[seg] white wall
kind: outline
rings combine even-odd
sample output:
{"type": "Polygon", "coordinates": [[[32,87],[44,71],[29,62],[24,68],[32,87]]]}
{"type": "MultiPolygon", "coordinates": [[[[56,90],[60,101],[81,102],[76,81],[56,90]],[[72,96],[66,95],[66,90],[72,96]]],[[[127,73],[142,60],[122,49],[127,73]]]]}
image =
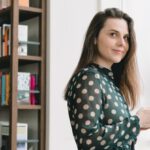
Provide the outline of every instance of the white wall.
{"type": "MultiPolygon", "coordinates": [[[[150,12],[150,2],[146,0],[138,0],[140,1],[134,0],[112,0],[114,1],[106,0],[101,0],[101,2],[100,10],[103,10],[108,7],[116,7],[126,12],[134,19],[136,36],[137,36],[137,55],[139,68],[141,79],[142,87],[142,91],[140,99],[140,103],[137,109],[142,106],[150,106],[150,94],[149,90],[150,78],[150,68],[149,70],[150,61],[149,56],[150,58],[150,52],[149,47],[150,39],[149,34],[150,36],[150,28],[149,30],[150,25],[150,21],[148,20],[150,12]]],[[[137,140],[136,147],[135,145],[136,150],[149,150],[150,148],[150,139],[149,141],[150,133],[150,129],[140,132],[140,133],[137,140]]]]}
{"type": "MultiPolygon", "coordinates": [[[[113,2],[109,0],[52,0],[49,2],[48,0],[48,10],[50,14],[48,17],[48,48],[51,52],[48,51],[47,56],[47,65],[48,63],[47,72],[47,76],[49,80],[47,86],[47,96],[49,100],[47,104],[47,150],[76,150],[76,146],[74,140],[72,136],[68,114],[67,110],[66,103],[63,99],[63,91],[68,80],[76,65],[79,58],[83,42],[85,32],[88,26],[91,19],[94,15],[98,9],[104,9],[104,7],[120,7],[125,10],[134,18],[135,22],[135,27],[137,35],[138,47],[138,59],[141,75],[143,82],[143,92],[141,98],[142,102],[140,103],[145,106],[148,104],[150,105],[150,94],[149,89],[150,77],[150,70],[148,70],[150,62],[149,38],[150,32],[149,28],[150,26],[150,21],[148,21],[150,12],[150,6],[149,1],[145,0],[113,0],[113,2]]],[[[136,146],[136,150],[148,150],[150,141],[149,141],[148,137],[150,137],[150,131],[145,131],[140,134],[139,139],[136,146]]]]}
{"type": "MultiPolygon", "coordinates": [[[[150,68],[149,70],[150,61],[149,56],[150,58],[150,52],[149,47],[150,39],[149,34],[150,36],[150,22],[149,18],[150,10],[150,2],[146,0],[138,0],[140,1],[134,0],[128,0],[130,4],[128,9],[128,13],[134,18],[135,24],[135,29],[137,37],[137,41],[138,51],[137,55],[138,59],[139,69],[141,75],[142,87],[142,91],[140,101],[141,106],[150,106],[150,94],[149,90],[150,86],[150,68]]],[[[149,140],[150,134],[150,130],[145,130],[147,131],[142,131],[138,137],[138,138],[136,146],[136,150],[149,150],[150,148],[150,138],[149,140]]]]}
{"type": "Polygon", "coordinates": [[[50,57],[48,57],[50,65],[47,69],[48,69],[48,77],[50,74],[50,96],[48,92],[48,96],[50,99],[50,112],[49,110],[50,115],[47,119],[50,126],[50,130],[48,134],[50,134],[50,138],[47,142],[47,150],[76,150],[76,146],[73,138],[67,111],[67,103],[63,99],[63,92],[66,85],[76,65],[79,58],[85,33],[91,19],[95,15],[97,8],[97,0],[51,0],[50,9],[50,44],[48,42],[48,46],[50,49],[50,57]]]}

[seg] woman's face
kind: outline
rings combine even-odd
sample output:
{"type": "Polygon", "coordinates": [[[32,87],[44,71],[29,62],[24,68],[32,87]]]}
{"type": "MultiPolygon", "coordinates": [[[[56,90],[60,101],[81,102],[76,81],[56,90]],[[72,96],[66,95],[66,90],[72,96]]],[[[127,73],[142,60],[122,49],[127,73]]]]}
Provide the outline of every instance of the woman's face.
{"type": "Polygon", "coordinates": [[[96,63],[97,63],[102,66],[110,69],[111,67],[114,63],[118,63],[123,59],[127,52],[129,48],[129,44],[128,41],[129,35],[127,22],[123,19],[113,18],[108,18],[105,23],[98,36],[96,40],[95,38],[95,44],[97,44],[99,54],[96,59],[96,63]]]}

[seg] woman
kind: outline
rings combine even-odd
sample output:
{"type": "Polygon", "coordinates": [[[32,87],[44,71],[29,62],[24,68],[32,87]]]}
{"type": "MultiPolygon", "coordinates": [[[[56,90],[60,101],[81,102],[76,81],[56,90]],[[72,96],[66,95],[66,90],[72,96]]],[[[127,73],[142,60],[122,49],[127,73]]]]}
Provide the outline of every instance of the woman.
{"type": "Polygon", "coordinates": [[[65,99],[67,100],[68,104],[69,115],[74,136],[79,150],[101,150],[105,149],[114,150],[130,150],[134,149],[134,145],[140,130],[140,125],[142,125],[145,120],[141,123],[139,121],[141,115],[137,116],[130,116],[129,107],[134,108],[137,103],[137,99],[139,95],[139,88],[136,61],[136,43],[133,25],[133,20],[125,13],[115,8],[110,8],[96,14],[91,22],[87,31],[80,60],[66,88],[65,99]]]}

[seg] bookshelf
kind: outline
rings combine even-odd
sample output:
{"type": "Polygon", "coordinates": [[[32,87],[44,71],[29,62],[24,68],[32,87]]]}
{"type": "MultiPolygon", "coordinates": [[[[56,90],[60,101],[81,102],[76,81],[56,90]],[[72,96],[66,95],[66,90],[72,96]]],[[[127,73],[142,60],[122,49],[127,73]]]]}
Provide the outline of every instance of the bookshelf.
{"type": "MultiPolygon", "coordinates": [[[[46,95],[46,42],[46,0],[26,0],[29,2],[29,6],[19,6],[19,0],[10,0],[11,4],[4,8],[0,8],[0,25],[1,29],[0,68],[1,75],[0,78],[0,122],[7,122],[9,131],[7,142],[9,143],[7,149],[10,150],[15,150],[20,149],[17,147],[23,143],[27,145],[26,149],[39,150],[45,150],[46,146],[45,144],[46,138],[45,134],[46,134],[46,95]],[[19,73],[24,74],[28,74],[29,79],[25,76],[27,83],[25,82],[29,87],[29,90],[20,91],[23,93],[23,96],[28,96],[24,98],[28,103],[23,103],[23,98],[20,98],[20,102],[18,102],[19,88],[19,83],[23,81],[18,79],[19,73]],[[24,125],[27,124],[27,128],[28,135],[27,139],[22,139],[18,140],[18,124],[24,125]],[[27,41],[19,40],[19,25],[28,27],[27,30],[27,41]],[[11,25],[7,33],[3,33],[4,27],[4,25],[11,25]],[[6,97],[4,99],[4,105],[2,102],[2,96],[7,94],[8,104],[5,103],[6,97]],[[2,76],[5,78],[5,73],[9,73],[10,80],[6,79],[3,82],[2,76]],[[19,46],[21,46],[23,52],[21,54],[17,51],[19,46]],[[6,90],[2,92],[1,88],[6,90]],[[27,50],[26,54],[23,50],[27,50]],[[5,85],[7,81],[9,85],[5,85]],[[31,99],[34,101],[31,103],[31,99]],[[32,86],[33,89],[31,89],[31,84],[32,86]]],[[[21,34],[21,36],[26,36],[25,34],[21,34]]]]}

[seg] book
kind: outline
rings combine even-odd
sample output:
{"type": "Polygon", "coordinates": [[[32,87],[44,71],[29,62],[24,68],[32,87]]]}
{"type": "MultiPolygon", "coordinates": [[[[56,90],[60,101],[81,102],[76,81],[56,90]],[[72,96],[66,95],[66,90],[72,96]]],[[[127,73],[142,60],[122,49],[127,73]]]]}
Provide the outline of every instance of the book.
{"type": "MultiPolygon", "coordinates": [[[[30,78],[31,76],[30,83],[30,90],[33,91],[35,90],[36,83],[35,78],[35,76],[31,74],[30,78]]],[[[36,100],[35,93],[30,93],[30,102],[32,105],[36,104],[36,100]]]]}
{"type": "Polygon", "coordinates": [[[3,57],[1,56],[2,52],[2,27],[0,27],[0,57],[3,57]]]}
{"type": "Polygon", "coordinates": [[[18,41],[23,41],[27,42],[28,40],[28,26],[27,25],[23,25],[19,24],[18,27],[18,41]]]}
{"type": "Polygon", "coordinates": [[[28,40],[28,26],[26,25],[18,25],[18,39],[19,43],[18,50],[18,55],[25,56],[27,55],[27,43],[26,43],[28,40]]]}
{"type": "Polygon", "coordinates": [[[6,72],[4,72],[0,71],[0,105],[5,106],[3,105],[8,105],[9,104],[10,94],[10,73],[6,72]]]}
{"type": "Polygon", "coordinates": [[[17,102],[20,104],[30,104],[30,73],[28,72],[18,72],[18,91],[17,102]]]}
{"type": "Polygon", "coordinates": [[[10,74],[8,73],[7,72],[5,76],[6,78],[6,84],[5,88],[6,86],[5,92],[6,90],[5,95],[6,95],[5,102],[6,105],[9,105],[10,91],[10,74]]]}
{"type": "Polygon", "coordinates": [[[38,94],[40,93],[38,89],[38,74],[31,74],[30,79],[31,77],[30,82],[30,102],[32,105],[39,104],[39,95],[38,94]]]}
{"type": "Polygon", "coordinates": [[[10,44],[11,40],[11,28],[10,24],[3,24],[2,27],[2,43],[1,56],[6,56],[11,54],[11,42],[10,44]]]}
{"type": "Polygon", "coordinates": [[[1,80],[2,84],[0,85],[2,85],[1,90],[1,105],[5,105],[6,103],[5,104],[6,91],[6,87],[5,89],[6,85],[5,83],[6,81],[5,82],[6,78],[4,74],[2,74],[2,76],[1,80]]]}

